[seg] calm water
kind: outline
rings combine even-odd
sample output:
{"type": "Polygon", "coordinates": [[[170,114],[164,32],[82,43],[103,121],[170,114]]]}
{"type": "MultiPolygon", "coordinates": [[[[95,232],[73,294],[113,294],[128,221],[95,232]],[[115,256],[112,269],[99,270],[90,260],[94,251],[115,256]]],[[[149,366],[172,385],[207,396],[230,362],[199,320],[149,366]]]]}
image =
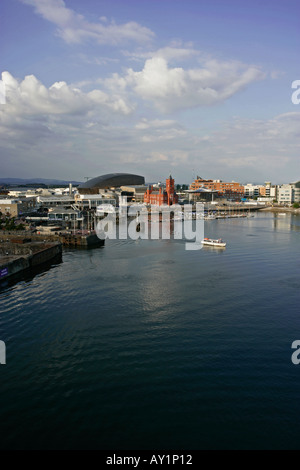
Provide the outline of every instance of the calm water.
{"type": "Polygon", "coordinates": [[[208,247],[198,251],[185,251],[183,241],[108,241],[103,249],[64,252],[63,262],[39,274],[20,280],[17,284],[4,286],[0,292],[0,339],[5,341],[7,349],[7,366],[0,366],[0,448],[51,449],[153,449],[300,448],[297,429],[300,417],[300,367],[291,363],[291,343],[300,337],[300,255],[300,217],[260,214],[245,220],[220,220],[205,222],[206,236],[222,237],[229,243],[225,251],[208,247]]]}

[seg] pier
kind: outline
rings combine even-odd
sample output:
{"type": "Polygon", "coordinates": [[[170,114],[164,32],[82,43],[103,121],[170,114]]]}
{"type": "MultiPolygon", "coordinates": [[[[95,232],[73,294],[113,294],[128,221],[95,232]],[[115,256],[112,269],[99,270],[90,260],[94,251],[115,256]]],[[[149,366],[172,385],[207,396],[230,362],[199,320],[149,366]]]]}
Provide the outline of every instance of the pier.
{"type": "Polygon", "coordinates": [[[48,230],[42,231],[31,232],[27,231],[18,232],[10,231],[0,231],[0,243],[6,242],[10,242],[13,240],[23,240],[30,238],[31,241],[38,242],[58,242],[64,246],[75,247],[95,247],[104,246],[105,241],[98,238],[95,232],[85,231],[72,232],[62,231],[52,231],[48,230]]]}
{"type": "Polygon", "coordinates": [[[0,244],[0,281],[9,277],[22,271],[31,269],[57,258],[61,258],[62,252],[62,244],[59,242],[51,242],[33,241],[29,239],[16,238],[8,241],[2,241],[0,244]]]}

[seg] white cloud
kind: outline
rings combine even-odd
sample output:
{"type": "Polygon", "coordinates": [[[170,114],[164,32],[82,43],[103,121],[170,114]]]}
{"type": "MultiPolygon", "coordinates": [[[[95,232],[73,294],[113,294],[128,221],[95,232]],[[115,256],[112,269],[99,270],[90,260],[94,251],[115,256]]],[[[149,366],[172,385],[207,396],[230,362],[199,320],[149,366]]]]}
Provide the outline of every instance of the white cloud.
{"type": "Polygon", "coordinates": [[[276,80],[281,78],[285,76],[286,74],[286,72],[281,70],[274,70],[270,72],[270,76],[272,80],[276,80]]]}
{"type": "Polygon", "coordinates": [[[0,105],[2,105],[6,104],[6,94],[5,85],[3,81],[1,79],[0,81],[0,105]]]}
{"type": "MultiPolygon", "coordinates": [[[[291,112],[280,115],[268,120],[242,119],[237,118],[233,121],[224,123],[223,128],[216,131],[199,139],[198,146],[200,156],[198,166],[210,167],[213,172],[212,177],[218,177],[215,168],[228,174],[244,175],[244,179],[253,178],[262,181],[269,177],[280,182],[285,174],[296,174],[299,180],[300,174],[299,154],[300,150],[300,112],[291,112]]],[[[194,165],[197,165],[198,157],[194,156],[194,165]]]]}
{"type": "Polygon", "coordinates": [[[151,121],[144,118],[134,126],[139,132],[140,136],[140,140],[145,143],[150,143],[166,141],[173,140],[186,135],[187,131],[181,126],[173,120],[162,120],[156,119],[151,121]]]}
{"type": "Polygon", "coordinates": [[[300,112],[285,113],[268,120],[244,119],[238,118],[225,122],[214,131],[193,127],[193,134],[175,119],[160,119],[158,114],[151,119],[140,117],[140,109],[138,113],[123,95],[124,89],[118,94],[116,89],[97,89],[84,93],[77,87],[60,81],[47,88],[33,74],[19,81],[6,71],[1,75],[7,91],[7,104],[0,106],[0,145],[3,162],[2,171],[8,175],[28,172],[29,177],[34,168],[38,176],[50,175],[77,178],[83,177],[88,166],[92,175],[115,171],[139,172],[151,180],[161,179],[174,167],[176,179],[182,182],[191,182],[194,168],[197,174],[214,178],[263,181],[269,178],[276,182],[299,178],[300,126],[300,112]]]}
{"type": "Polygon", "coordinates": [[[152,152],[149,157],[148,156],[145,160],[146,163],[153,163],[169,161],[170,159],[171,158],[167,155],[159,152],[152,152]]]}
{"type": "Polygon", "coordinates": [[[132,90],[142,99],[151,102],[160,112],[169,113],[176,110],[206,106],[211,106],[223,102],[242,90],[252,83],[265,78],[265,74],[256,66],[246,65],[237,61],[219,61],[211,59],[204,61],[201,68],[195,68],[185,69],[181,67],[170,67],[166,57],[182,58],[182,50],[179,50],[177,55],[174,49],[164,49],[154,54],[152,58],[147,59],[141,72],[129,68],[123,77],[117,74],[105,82],[112,89],[122,86],[132,90]]]}
{"type": "MultiPolygon", "coordinates": [[[[39,170],[40,174],[50,174],[54,175],[63,171],[68,172],[76,160],[85,161],[89,165],[90,139],[97,144],[99,153],[99,145],[97,139],[105,137],[106,127],[109,121],[131,113],[133,108],[119,96],[114,94],[107,94],[101,90],[96,90],[86,93],[63,82],[57,82],[47,88],[33,75],[26,76],[23,80],[18,80],[7,72],[2,72],[2,79],[5,84],[7,95],[6,105],[0,107],[0,147],[4,162],[2,166],[2,171],[7,174],[16,174],[20,171],[29,173],[34,169],[39,170]],[[49,161],[53,161],[53,166],[49,165],[49,161]]],[[[92,154],[97,156],[97,150],[93,147],[92,154]]]]}
{"type": "Polygon", "coordinates": [[[117,64],[118,62],[119,64],[119,59],[108,57],[100,57],[102,56],[97,57],[93,57],[86,54],[81,53],[77,56],[86,64],[93,65],[104,66],[113,63],[117,64]]]}
{"type": "Polygon", "coordinates": [[[123,51],[123,54],[125,57],[135,61],[144,61],[147,59],[151,59],[154,57],[159,57],[164,59],[167,61],[187,60],[200,55],[200,52],[192,47],[185,47],[180,44],[176,45],[171,45],[161,48],[155,51],[123,51]]]}
{"type": "Polygon", "coordinates": [[[118,45],[128,41],[143,43],[149,42],[154,37],[154,33],[149,29],[140,25],[133,21],[123,24],[118,25],[113,20],[109,23],[106,17],[100,17],[100,22],[94,23],[89,21],[83,16],[68,8],[63,0],[19,0],[23,3],[34,7],[36,13],[57,26],[57,33],[64,41],[70,44],[82,43],[91,40],[100,44],[105,44],[118,45]]]}
{"type": "Polygon", "coordinates": [[[113,94],[109,95],[101,90],[95,89],[88,93],[83,93],[80,89],[70,86],[65,82],[57,82],[48,88],[43,85],[34,75],[28,75],[22,81],[18,81],[8,72],[2,72],[2,79],[6,89],[7,101],[7,105],[3,108],[2,113],[6,115],[27,116],[43,116],[68,115],[72,116],[85,115],[92,111],[98,112],[105,111],[113,111],[118,113],[129,114],[133,109],[129,104],[124,101],[122,97],[113,94]]]}
{"type": "Polygon", "coordinates": [[[135,128],[138,129],[148,129],[152,128],[156,129],[165,128],[170,128],[176,125],[177,127],[177,125],[176,121],[172,120],[159,120],[161,119],[149,120],[145,118],[144,117],[141,121],[136,124],[135,128]]]}

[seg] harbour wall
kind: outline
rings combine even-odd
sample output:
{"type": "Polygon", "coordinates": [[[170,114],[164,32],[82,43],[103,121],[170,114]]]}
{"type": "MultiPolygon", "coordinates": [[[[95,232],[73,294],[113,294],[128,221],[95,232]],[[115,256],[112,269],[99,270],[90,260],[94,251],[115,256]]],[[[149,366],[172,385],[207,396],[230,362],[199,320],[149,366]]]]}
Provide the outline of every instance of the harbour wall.
{"type": "Polygon", "coordinates": [[[41,243],[28,246],[14,246],[14,244],[9,244],[9,252],[7,244],[0,245],[0,280],[11,276],[25,270],[33,268],[49,261],[57,257],[62,255],[62,247],[61,243],[50,243],[46,244],[41,243]]]}

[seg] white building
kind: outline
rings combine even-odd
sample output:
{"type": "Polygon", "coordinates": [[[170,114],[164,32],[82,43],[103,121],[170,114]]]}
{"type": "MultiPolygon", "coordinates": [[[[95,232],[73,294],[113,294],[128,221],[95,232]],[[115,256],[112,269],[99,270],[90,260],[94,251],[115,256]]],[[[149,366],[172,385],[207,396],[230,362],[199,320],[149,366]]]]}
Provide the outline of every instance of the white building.
{"type": "Polygon", "coordinates": [[[37,196],[37,200],[39,207],[47,207],[47,208],[55,206],[60,206],[71,207],[75,202],[74,196],[55,196],[51,195],[53,196],[37,196]]]}
{"type": "Polygon", "coordinates": [[[300,203],[300,181],[299,181],[295,183],[285,184],[281,185],[278,190],[278,202],[282,204],[292,204],[297,202],[300,203]]]}
{"type": "Polygon", "coordinates": [[[244,197],[258,197],[260,194],[260,187],[262,186],[250,184],[246,184],[245,186],[244,184],[244,197]]]}
{"type": "Polygon", "coordinates": [[[26,197],[27,195],[27,190],[9,190],[8,195],[10,197],[15,198],[26,197]]]}
{"type": "Polygon", "coordinates": [[[51,208],[49,211],[48,216],[48,220],[53,222],[62,221],[73,221],[77,222],[79,221],[83,221],[83,217],[81,212],[77,210],[71,209],[66,209],[61,207],[57,207],[55,208],[51,208]]]}
{"type": "Polygon", "coordinates": [[[116,206],[116,198],[107,198],[100,194],[76,194],[75,197],[75,203],[77,207],[81,210],[88,209],[96,209],[98,205],[99,206],[103,204],[110,204],[116,206]]]}

